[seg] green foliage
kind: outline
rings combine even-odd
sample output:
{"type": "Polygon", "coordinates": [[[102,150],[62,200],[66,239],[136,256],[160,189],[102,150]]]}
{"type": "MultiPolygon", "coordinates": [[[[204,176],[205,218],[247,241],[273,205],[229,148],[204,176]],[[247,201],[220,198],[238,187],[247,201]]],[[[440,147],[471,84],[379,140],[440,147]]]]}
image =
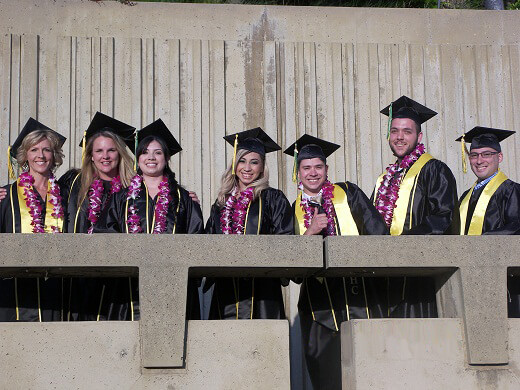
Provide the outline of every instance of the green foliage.
{"type": "Polygon", "coordinates": [[[507,5],[507,9],[510,10],[520,10],[520,0],[515,1],[517,2],[511,2],[507,5]]]}

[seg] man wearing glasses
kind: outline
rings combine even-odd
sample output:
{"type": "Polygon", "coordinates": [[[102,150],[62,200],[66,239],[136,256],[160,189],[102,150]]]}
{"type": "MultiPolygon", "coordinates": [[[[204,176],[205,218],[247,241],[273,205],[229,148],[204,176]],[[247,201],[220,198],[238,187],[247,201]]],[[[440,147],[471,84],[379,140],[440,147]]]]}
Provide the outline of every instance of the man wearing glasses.
{"type": "Polygon", "coordinates": [[[520,233],[520,185],[512,181],[498,168],[503,159],[500,142],[516,132],[484,127],[475,127],[463,136],[459,137],[456,141],[471,142],[469,157],[471,169],[477,177],[475,184],[461,196],[459,201],[460,215],[460,235],[470,235],[495,234],[508,235],[520,233]]]}

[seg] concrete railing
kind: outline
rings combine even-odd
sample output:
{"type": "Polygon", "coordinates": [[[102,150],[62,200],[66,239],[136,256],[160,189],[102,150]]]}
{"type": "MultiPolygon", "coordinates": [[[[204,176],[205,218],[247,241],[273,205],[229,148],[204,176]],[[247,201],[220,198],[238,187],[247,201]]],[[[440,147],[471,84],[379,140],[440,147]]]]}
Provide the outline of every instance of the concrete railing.
{"type": "Polygon", "coordinates": [[[0,274],[12,276],[31,275],[64,276],[119,276],[139,274],[141,318],[140,322],[141,354],[141,367],[182,367],[185,363],[185,313],[188,276],[259,276],[298,277],[314,275],[339,276],[353,275],[364,276],[429,275],[435,276],[438,289],[437,297],[439,316],[447,318],[461,318],[464,324],[468,363],[474,365],[508,365],[508,335],[506,293],[506,280],[508,267],[520,267],[520,241],[510,237],[465,237],[447,236],[383,237],[375,236],[326,238],[323,245],[321,237],[277,236],[249,236],[235,237],[192,235],[165,236],[127,235],[18,235],[0,234],[0,274]]]}

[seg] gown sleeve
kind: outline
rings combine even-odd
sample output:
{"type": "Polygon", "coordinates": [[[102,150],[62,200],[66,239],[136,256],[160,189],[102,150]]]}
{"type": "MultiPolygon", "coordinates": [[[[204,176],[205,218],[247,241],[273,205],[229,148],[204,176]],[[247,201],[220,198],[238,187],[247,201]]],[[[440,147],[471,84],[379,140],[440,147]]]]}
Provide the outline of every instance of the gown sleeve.
{"type": "Polygon", "coordinates": [[[403,234],[416,235],[449,234],[458,234],[457,228],[459,225],[458,221],[459,217],[457,190],[455,177],[447,165],[439,160],[433,160],[426,164],[421,172],[418,180],[421,180],[423,192],[423,196],[425,197],[423,215],[419,223],[403,234]]]}
{"type": "MultiPolygon", "coordinates": [[[[358,229],[359,235],[389,235],[388,229],[382,217],[361,189],[353,183],[347,182],[346,185],[347,198],[351,212],[358,229]]],[[[344,188],[345,184],[341,183],[340,186],[344,188]]]]}
{"type": "Polygon", "coordinates": [[[67,203],[70,193],[72,185],[75,179],[80,172],[80,170],[76,169],[71,169],[65,173],[58,179],[58,183],[60,187],[61,191],[61,195],[64,202],[67,203]]]}
{"type": "Polygon", "coordinates": [[[181,195],[184,205],[186,212],[186,234],[199,234],[204,232],[204,227],[201,208],[200,209],[200,205],[192,200],[187,191],[181,188],[181,195]]]}
{"type": "Polygon", "coordinates": [[[511,235],[520,234],[520,184],[511,182],[511,190],[502,196],[500,208],[503,210],[503,222],[502,227],[491,230],[485,232],[484,235],[511,235]]]}
{"type": "Polygon", "coordinates": [[[220,211],[216,201],[212,206],[211,208],[210,215],[206,223],[205,232],[207,234],[217,234],[217,225],[220,221],[220,211]]]}
{"type": "Polygon", "coordinates": [[[264,191],[267,191],[266,198],[268,205],[268,210],[270,222],[271,225],[269,230],[269,234],[282,234],[289,235],[294,234],[294,214],[291,206],[284,193],[280,190],[270,188],[264,191]]]}
{"type": "Polygon", "coordinates": [[[6,197],[0,202],[0,233],[6,233],[11,232],[12,228],[12,218],[10,210],[11,196],[11,185],[6,185],[6,186],[1,187],[7,191],[6,197]]]}

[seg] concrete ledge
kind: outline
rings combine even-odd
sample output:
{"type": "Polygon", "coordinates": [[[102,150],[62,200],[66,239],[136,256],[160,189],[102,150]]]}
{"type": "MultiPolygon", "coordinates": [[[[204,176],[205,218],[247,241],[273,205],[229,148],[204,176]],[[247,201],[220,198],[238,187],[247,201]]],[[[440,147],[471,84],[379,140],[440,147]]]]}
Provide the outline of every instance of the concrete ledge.
{"type": "MultiPolygon", "coordinates": [[[[342,345],[343,389],[497,389],[518,389],[520,385],[518,374],[518,365],[520,361],[520,351],[516,349],[519,343],[514,341],[515,348],[510,357],[510,366],[480,368],[466,365],[462,322],[458,319],[384,319],[382,320],[356,320],[343,323],[341,329],[342,345]]],[[[520,339],[520,320],[510,320],[509,340],[520,339]]]]}
{"type": "Polygon", "coordinates": [[[290,389],[289,356],[289,330],[287,321],[256,320],[252,321],[190,321],[187,342],[188,363],[185,369],[159,370],[145,370],[141,373],[139,329],[138,322],[56,323],[0,323],[0,365],[2,372],[0,379],[0,388],[35,388],[48,389],[52,388],[105,389],[153,388],[176,389],[236,389],[240,388],[257,389],[290,389]]]}

